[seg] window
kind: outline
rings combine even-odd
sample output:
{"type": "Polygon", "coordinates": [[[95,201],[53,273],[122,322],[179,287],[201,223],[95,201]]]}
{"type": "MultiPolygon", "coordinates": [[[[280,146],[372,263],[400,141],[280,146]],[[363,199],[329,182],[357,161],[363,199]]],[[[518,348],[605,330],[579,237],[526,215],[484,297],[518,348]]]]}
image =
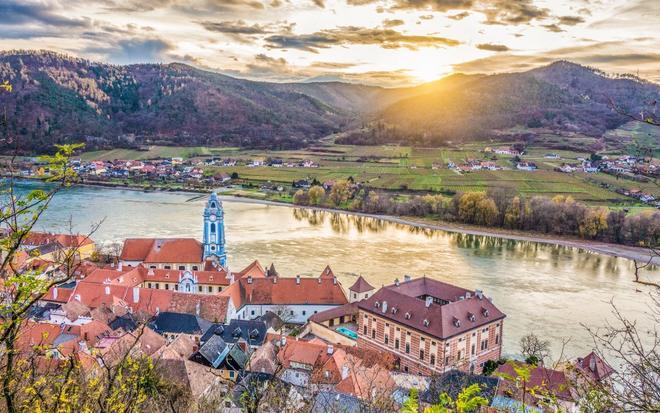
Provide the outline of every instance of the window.
{"type": "Polygon", "coordinates": [[[476,345],[473,343],[471,347],[471,355],[475,355],[476,349],[476,345]]]}
{"type": "Polygon", "coordinates": [[[179,267],[178,265],[178,269],[182,271],[186,269],[184,265],[180,265],[179,267]]]}
{"type": "Polygon", "coordinates": [[[234,371],[230,371],[229,373],[229,377],[233,379],[234,377],[235,372],[234,371]]]}
{"type": "MultiPolygon", "coordinates": [[[[332,327],[334,326],[334,319],[335,318],[329,320],[329,326],[332,327]]],[[[365,335],[366,333],[366,325],[365,327],[365,335]]]]}
{"type": "Polygon", "coordinates": [[[221,292],[222,291],[222,287],[220,286],[218,286],[217,289],[218,292],[221,292]]]}
{"type": "Polygon", "coordinates": [[[168,290],[169,290],[169,285],[167,282],[165,285],[165,289],[168,290]]]}
{"type": "Polygon", "coordinates": [[[372,329],[372,339],[375,339],[376,337],[376,330],[374,329],[372,329]]]}
{"type": "Polygon", "coordinates": [[[156,283],[155,286],[156,289],[159,289],[159,283],[156,283]]]}
{"type": "Polygon", "coordinates": [[[200,285],[198,287],[198,291],[201,292],[202,292],[203,287],[200,285]]]}
{"type": "Polygon", "coordinates": [[[445,365],[449,365],[449,356],[446,356],[445,359],[445,365]]]}
{"type": "Polygon", "coordinates": [[[195,271],[199,270],[198,269],[198,266],[194,265],[196,266],[192,266],[192,270],[195,271]]]}
{"type": "Polygon", "coordinates": [[[217,248],[213,245],[212,247],[211,245],[211,251],[215,251],[216,249],[217,248]]]}
{"type": "Polygon", "coordinates": [[[425,357],[424,350],[422,349],[420,349],[419,356],[420,360],[424,360],[424,355],[425,357]]]}
{"type": "Polygon", "coordinates": [[[398,351],[400,344],[400,342],[398,338],[396,338],[395,341],[395,347],[398,351]]]}
{"type": "Polygon", "coordinates": [[[294,316],[294,312],[292,309],[290,312],[290,316],[294,316]]]}
{"type": "Polygon", "coordinates": [[[499,344],[499,334],[496,334],[495,337],[495,344],[499,344]]]}
{"type": "Polygon", "coordinates": [[[152,288],[152,283],[148,283],[148,288],[152,288]]]}
{"type": "Polygon", "coordinates": [[[306,310],[302,310],[302,315],[305,316],[306,314],[306,310]]]}
{"type": "Polygon", "coordinates": [[[254,316],[255,314],[255,310],[251,310],[251,315],[254,316]]]}
{"type": "Polygon", "coordinates": [[[355,299],[357,299],[357,295],[355,292],[353,295],[354,300],[355,299]]]}
{"type": "MultiPolygon", "coordinates": [[[[363,327],[364,335],[368,334],[367,333],[367,327],[365,324],[363,327]]],[[[331,320],[331,322],[334,322],[334,320],[331,320]]]]}
{"type": "Polygon", "coordinates": [[[481,345],[481,350],[486,350],[488,347],[488,340],[486,339],[487,340],[482,340],[481,345]]]}
{"type": "Polygon", "coordinates": [[[404,372],[406,372],[407,374],[408,370],[408,366],[404,366],[404,372]]]}
{"type": "Polygon", "coordinates": [[[213,287],[212,286],[208,286],[208,292],[210,293],[214,292],[212,290],[213,287]]]}
{"type": "Polygon", "coordinates": [[[436,362],[435,356],[436,355],[432,354],[430,356],[430,363],[431,365],[435,365],[435,360],[436,362]]]}
{"type": "Polygon", "coordinates": [[[463,357],[463,351],[461,350],[459,350],[457,356],[457,360],[461,360],[463,357]]]}
{"type": "Polygon", "coordinates": [[[406,343],[405,346],[405,353],[408,354],[410,353],[410,343],[406,343]]]}
{"type": "Polygon", "coordinates": [[[212,223],[210,227],[211,233],[215,233],[216,231],[216,227],[215,223],[212,223]]]}
{"type": "Polygon", "coordinates": [[[165,269],[169,269],[167,270],[171,269],[171,266],[170,265],[164,265],[163,269],[164,268],[165,269]]]}
{"type": "Polygon", "coordinates": [[[385,334],[384,337],[384,343],[387,345],[389,342],[389,338],[388,334],[385,334]]]}
{"type": "Polygon", "coordinates": [[[155,265],[150,265],[149,269],[150,268],[151,269],[155,269],[158,267],[155,265]]]}

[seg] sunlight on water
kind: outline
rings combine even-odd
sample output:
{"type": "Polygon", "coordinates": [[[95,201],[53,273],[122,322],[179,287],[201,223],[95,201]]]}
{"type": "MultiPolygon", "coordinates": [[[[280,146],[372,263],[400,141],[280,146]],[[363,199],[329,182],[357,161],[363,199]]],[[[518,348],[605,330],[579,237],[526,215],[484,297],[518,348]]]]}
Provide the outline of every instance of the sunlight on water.
{"type": "MultiPolygon", "coordinates": [[[[613,299],[622,310],[631,317],[647,310],[648,296],[632,283],[633,264],[627,260],[585,252],[572,248],[423,229],[357,216],[241,202],[224,202],[229,261],[230,269],[239,270],[257,258],[264,266],[274,262],[278,272],[284,276],[300,274],[317,276],[328,263],[345,287],[350,286],[357,275],[364,275],[376,288],[406,274],[433,277],[471,289],[480,288],[508,315],[505,325],[505,352],[517,352],[519,336],[531,330],[552,340],[557,354],[561,339],[571,337],[567,354],[574,356],[592,349],[588,335],[582,325],[601,326],[609,315],[609,301],[613,299]]],[[[51,207],[36,229],[65,230],[61,223],[71,216],[78,230],[85,232],[93,222],[104,221],[94,238],[100,243],[108,243],[130,237],[201,237],[201,216],[204,200],[192,194],[170,193],[147,193],[125,190],[79,187],[69,189],[57,196],[51,207]]],[[[646,277],[658,277],[659,270],[653,269],[646,277]]]]}

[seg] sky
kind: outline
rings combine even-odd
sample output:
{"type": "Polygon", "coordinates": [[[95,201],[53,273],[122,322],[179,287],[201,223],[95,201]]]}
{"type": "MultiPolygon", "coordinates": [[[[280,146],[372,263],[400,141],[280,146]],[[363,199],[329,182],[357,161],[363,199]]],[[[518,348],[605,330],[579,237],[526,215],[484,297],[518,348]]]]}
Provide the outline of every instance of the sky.
{"type": "Polygon", "coordinates": [[[0,49],[49,49],[93,60],[118,64],[163,62],[180,62],[238,77],[268,81],[339,80],[385,86],[406,86],[434,80],[452,73],[494,73],[523,71],[563,59],[590,66],[612,73],[632,73],[660,83],[660,0],[84,0],[0,0],[0,49]]]}

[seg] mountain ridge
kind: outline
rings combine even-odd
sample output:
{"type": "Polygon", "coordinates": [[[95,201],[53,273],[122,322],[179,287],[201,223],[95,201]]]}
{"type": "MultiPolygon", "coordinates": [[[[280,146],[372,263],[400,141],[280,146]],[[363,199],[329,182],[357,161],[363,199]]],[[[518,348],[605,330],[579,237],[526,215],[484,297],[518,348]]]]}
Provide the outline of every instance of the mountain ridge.
{"type": "Polygon", "coordinates": [[[612,112],[601,98],[587,103],[590,90],[611,89],[614,99],[625,98],[622,106],[637,109],[633,103],[657,95],[659,85],[636,78],[611,79],[594,69],[567,62],[559,62],[526,72],[486,75],[453,74],[433,82],[402,88],[389,88],[338,82],[302,82],[276,83],[247,80],[201,69],[183,63],[115,65],[96,62],[48,51],[10,51],[0,53],[0,80],[12,83],[13,93],[0,93],[0,105],[6,109],[9,120],[6,127],[14,147],[24,152],[45,151],[55,143],[87,141],[91,147],[100,148],[133,145],[140,143],[175,145],[230,145],[275,149],[302,147],[332,133],[360,130],[359,126],[380,123],[394,125],[399,136],[382,136],[366,141],[438,144],[447,141],[479,139],[491,130],[519,125],[547,127],[597,135],[624,122],[624,117],[612,112]]]}

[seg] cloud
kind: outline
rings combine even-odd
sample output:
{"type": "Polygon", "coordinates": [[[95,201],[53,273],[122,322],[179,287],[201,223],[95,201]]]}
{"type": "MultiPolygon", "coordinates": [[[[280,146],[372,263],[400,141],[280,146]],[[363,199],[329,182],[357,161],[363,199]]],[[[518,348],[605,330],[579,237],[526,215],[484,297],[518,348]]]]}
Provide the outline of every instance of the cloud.
{"type": "Polygon", "coordinates": [[[325,4],[324,0],[313,0],[313,3],[317,6],[321,8],[325,8],[325,4]]]}
{"type": "Polygon", "coordinates": [[[446,16],[450,19],[455,20],[461,20],[469,16],[470,14],[469,12],[466,11],[453,15],[446,16]]]}
{"type": "Polygon", "coordinates": [[[505,45],[493,44],[478,44],[476,47],[481,50],[483,50],[499,52],[509,51],[511,49],[505,45]]]}
{"type": "Polygon", "coordinates": [[[583,18],[579,16],[562,16],[558,18],[558,24],[560,25],[564,25],[573,26],[585,22],[584,18],[583,18]]]}
{"type": "Polygon", "coordinates": [[[156,63],[165,61],[167,53],[174,49],[174,45],[165,40],[157,38],[132,38],[120,40],[110,46],[92,47],[87,47],[82,52],[104,55],[110,62],[118,64],[145,63],[156,63]]]}
{"type": "Polygon", "coordinates": [[[404,25],[405,23],[403,20],[399,19],[387,19],[382,22],[382,23],[384,27],[388,28],[400,26],[404,25]]]}
{"type": "Polygon", "coordinates": [[[237,21],[223,21],[219,22],[205,21],[197,22],[209,31],[230,34],[246,34],[250,35],[259,34],[267,34],[273,32],[265,26],[257,24],[250,25],[241,19],[237,21]]]}
{"type": "Polygon", "coordinates": [[[357,63],[337,62],[313,62],[309,67],[313,68],[333,70],[341,70],[346,69],[357,66],[357,63]]]}
{"type": "Polygon", "coordinates": [[[558,60],[568,60],[580,64],[598,66],[600,69],[614,73],[628,72],[633,73],[639,70],[642,76],[656,81],[660,79],[660,68],[657,64],[660,59],[660,53],[654,52],[641,53],[631,48],[626,42],[620,41],[596,42],[585,45],[556,49],[540,54],[533,55],[502,53],[479,59],[453,65],[454,71],[468,73],[492,73],[528,70],[551,63],[558,60]]]}
{"type": "Polygon", "coordinates": [[[422,20],[431,20],[435,17],[433,16],[435,15],[429,14],[425,15],[422,15],[418,17],[422,20]]]}
{"type": "Polygon", "coordinates": [[[67,17],[57,13],[55,8],[49,4],[33,3],[20,1],[16,2],[12,0],[3,0],[0,4],[0,25],[15,25],[38,24],[61,28],[82,28],[91,26],[89,19],[76,19],[67,17]]]}
{"type": "Polygon", "coordinates": [[[552,23],[554,24],[546,24],[542,26],[548,30],[548,31],[557,33],[566,31],[559,26],[559,25],[552,23]]]}
{"type": "Polygon", "coordinates": [[[407,35],[391,29],[369,28],[346,26],[333,29],[328,29],[310,34],[281,34],[270,36],[265,39],[267,48],[297,49],[315,53],[322,49],[334,46],[359,45],[379,45],[385,49],[407,48],[414,50],[420,47],[458,46],[460,42],[449,38],[421,35],[407,35]]]}

